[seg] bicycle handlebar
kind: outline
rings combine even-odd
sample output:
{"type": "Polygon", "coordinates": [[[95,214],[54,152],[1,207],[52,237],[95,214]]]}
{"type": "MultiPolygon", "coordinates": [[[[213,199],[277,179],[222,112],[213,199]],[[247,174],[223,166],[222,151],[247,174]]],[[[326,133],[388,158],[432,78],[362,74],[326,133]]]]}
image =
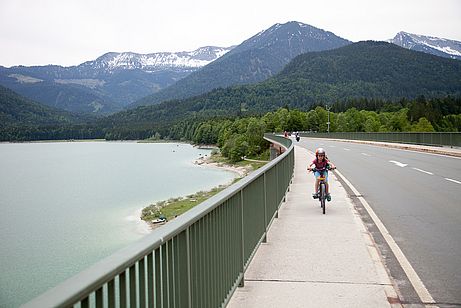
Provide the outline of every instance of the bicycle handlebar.
{"type": "Polygon", "coordinates": [[[313,172],[320,171],[318,172],[328,170],[333,170],[337,168],[335,167],[327,166],[327,168],[323,170],[319,170],[314,167],[315,168],[308,168],[308,171],[311,171],[313,172]]]}

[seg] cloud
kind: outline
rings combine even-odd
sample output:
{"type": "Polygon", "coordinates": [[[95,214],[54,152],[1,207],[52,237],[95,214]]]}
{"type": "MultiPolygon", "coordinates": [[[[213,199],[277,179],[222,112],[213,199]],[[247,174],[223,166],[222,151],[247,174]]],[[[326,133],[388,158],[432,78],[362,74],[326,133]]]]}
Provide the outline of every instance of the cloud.
{"type": "Polygon", "coordinates": [[[237,44],[274,24],[295,20],[321,28],[353,41],[370,39],[379,40],[389,39],[402,30],[415,33],[461,40],[461,0],[442,0],[443,4],[437,1],[427,0],[385,1],[349,0],[310,1],[306,0],[260,1],[236,0],[227,2],[208,0],[185,1],[119,0],[0,0],[0,66],[44,64],[76,65],[95,58],[109,51],[130,51],[142,53],[191,50],[207,45],[228,46],[237,44]]]}

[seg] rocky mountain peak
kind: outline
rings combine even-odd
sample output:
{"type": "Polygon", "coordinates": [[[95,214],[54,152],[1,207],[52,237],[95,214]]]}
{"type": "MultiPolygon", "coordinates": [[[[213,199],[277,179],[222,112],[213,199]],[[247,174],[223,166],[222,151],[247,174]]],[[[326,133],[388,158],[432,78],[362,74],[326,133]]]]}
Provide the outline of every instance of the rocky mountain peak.
{"type": "MultiPolygon", "coordinates": [[[[349,44],[351,42],[341,38],[330,32],[314,27],[310,25],[295,21],[291,21],[283,24],[278,23],[265,30],[262,31],[248,39],[232,50],[229,54],[233,54],[247,50],[254,49],[284,49],[288,51],[292,50],[296,50],[298,54],[303,52],[318,51],[335,48],[349,44]]],[[[295,53],[289,52],[291,58],[295,53]]]]}
{"type": "Polygon", "coordinates": [[[451,58],[456,59],[461,59],[461,42],[438,37],[419,35],[401,31],[392,39],[387,41],[405,48],[417,51],[433,54],[439,56],[451,58]]]}

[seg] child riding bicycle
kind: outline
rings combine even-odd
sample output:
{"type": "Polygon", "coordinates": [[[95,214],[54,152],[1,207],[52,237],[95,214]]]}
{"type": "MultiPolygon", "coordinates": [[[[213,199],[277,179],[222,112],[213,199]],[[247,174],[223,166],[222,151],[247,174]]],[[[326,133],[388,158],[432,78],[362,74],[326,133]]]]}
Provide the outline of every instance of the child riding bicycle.
{"type": "Polygon", "coordinates": [[[319,197],[318,193],[319,185],[319,178],[321,173],[325,173],[326,193],[326,197],[327,201],[331,201],[331,196],[329,192],[328,177],[328,170],[336,169],[335,165],[327,159],[325,150],[322,148],[318,148],[315,153],[316,157],[308,167],[308,171],[312,171],[315,170],[314,175],[316,177],[315,186],[315,193],[313,193],[313,198],[315,199],[319,197]],[[314,168],[311,167],[314,165],[314,168]]]}

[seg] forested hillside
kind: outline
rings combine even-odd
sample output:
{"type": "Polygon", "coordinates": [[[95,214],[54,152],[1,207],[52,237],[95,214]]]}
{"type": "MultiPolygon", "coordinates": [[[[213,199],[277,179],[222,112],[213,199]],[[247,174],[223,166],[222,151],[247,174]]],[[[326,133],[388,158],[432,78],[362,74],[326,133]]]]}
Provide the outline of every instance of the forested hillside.
{"type": "Polygon", "coordinates": [[[73,83],[68,83],[63,79],[59,82],[54,82],[55,79],[47,80],[32,76],[52,75],[55,71],[64,70],[64,68],[55,66],[48,66],[44,67],[24,67],[6,68],[0,67],[0,84],[29,99],[48,106],[76,113],[101,114],[107,114],[117,112],[123,108],[112,102],[110,98],[102,92],[97,90],[97,85],[101,82],[96,79],[87,79],[81,80],[79,85],[75,79],[73,83]],[[28,72],[33,70],[33,75],[28,72]],[[48,68],[48,72],[44,71],[48,68]]]}
{"type": "Polygon", "coordinates": [[[285,106],[302,110],[308,110],[315,104],[323,105],[361,98],[397,101],[403,98],[413,99],[420,95],[430,98],[461,94],[461,62],[405,49],[389,43],[381,42],[359,42],[335,50],[307,53],[296,57],[280,74],[259,84],[218,89],[203,95],[185,100],[170,101],[154,106],[145,106],[119,113],[102,120],[103,125],[119,130],[129,127],[139,129],[149,127],[153,130],[165,131],[165,128],[184,118],[195,117],[204,118],[216,116],[236,116],[260,114],[285,106]]]}
{"type": "Polygon", "coordinates": [[[102,131],[94,127],[95,118],[87,115],[79,115],[37,103],[19,95],[10,89],[0,86],[0,141],[19,141],[40,140],[63,139],[75,139],[104,138],[102,131]]]}
{"type": "Polygon", "coordinates": [[[367,41],[349,45],[339,49],[317,53],[307,53],[299,56],[289,63],[277,77],[278,82],[293,88],[293,81],[296,81],[296,85],[305,89],[305,94],[312,99],[327,101],[334,101],[361,97],[374,98],[397,99],[404,97],[413,98],[423,94],[432,97],[442,94],[461,94],[461,62],[443,58],[419,52],[411,51],[386,42],[377,42],[367,41]],[[321,94],[318,89],[322,89],[321,94]]]}
{"type": "MultiPolygon", "coordinates": [[[[246,141],[245,134],[254,142],[262,136],[261,131],[267,132],[282,131],[309,131],[326,132],[327,126],[328,113],[321,105],[317,105],[307,112],[289,108],[281,108],[274,112],[269,112],[263,115],[247,115],[243,113],[239,116],[214,116],[203,114],[194,114],[175,122],[171,125],[159,125],[154,122],[144,121],[142,117],[125,118],[125,122],[111,122],[107,119],[94,122],[75,124],[60,124],[9,126],[0,128],[0,141],[10,141],[70,139],[83,139],[104,138],[110,140],[130,140],[149,139],[183,140],[201,144],[218,144],[222,146],[232,135],[222,134],[222,130],[232,124],[236,133],[234,137],[238,139],[235,144],[246,141]],[[251,129],[246,133],[249,123],[253,123],[251,129]]],[[[379,131],[386,132],[417,131],[421,132],[428,131],[454,132],[461,131],[461,97],[454,97],[448,96],[444,98],[430,99],[421,96],[413,100],[404,99],[397,101],[373,100],[363,99],[340,102],[331,105],[330,120],[330,132],[340,131],[369,132],[379,131]]],[[[252,150],[256,155],[259,151],[252,150]]]]}
{"type": "Polygon", "coordinates": [[[87,118],[74,115],[68,112],[64,111],[40,104],[23,97],[11,90],[0,85],[0,127],[14,126],[45,125],[53,125],[62,124],[62,125],[80,122],[87,118]]]}

